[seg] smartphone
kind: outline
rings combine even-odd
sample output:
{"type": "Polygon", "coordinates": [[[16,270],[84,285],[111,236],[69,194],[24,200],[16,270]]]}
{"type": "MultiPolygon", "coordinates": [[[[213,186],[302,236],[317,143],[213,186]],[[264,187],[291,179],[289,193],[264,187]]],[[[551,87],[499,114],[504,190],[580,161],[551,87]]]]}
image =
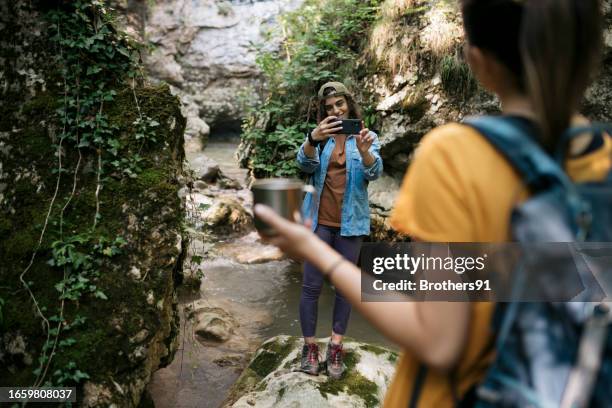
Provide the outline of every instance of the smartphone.
{"type": "Polygon", "coordinates": [[[361,120],[357,119],[350,119],[346,120],[342,120],[342,130],[337,133],[348,135],[352,135],[359,134],[362,128],[361,125],[361,120]]]}

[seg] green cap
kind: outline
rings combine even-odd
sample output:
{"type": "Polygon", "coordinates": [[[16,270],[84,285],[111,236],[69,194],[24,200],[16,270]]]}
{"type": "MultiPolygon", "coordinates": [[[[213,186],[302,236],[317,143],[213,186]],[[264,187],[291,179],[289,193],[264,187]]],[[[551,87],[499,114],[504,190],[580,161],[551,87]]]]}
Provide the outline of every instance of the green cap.
{"type": "Polygon", "coordinates": [[[345,95],[352,95],[348,90],[345,85],[340,82],[328,82],[321,86],[319,90],[318,95],[319,100],[329,97],[345,95]],[[333,88],[334,92],[327,95],[323,95],[326,88],[333,88]]]}

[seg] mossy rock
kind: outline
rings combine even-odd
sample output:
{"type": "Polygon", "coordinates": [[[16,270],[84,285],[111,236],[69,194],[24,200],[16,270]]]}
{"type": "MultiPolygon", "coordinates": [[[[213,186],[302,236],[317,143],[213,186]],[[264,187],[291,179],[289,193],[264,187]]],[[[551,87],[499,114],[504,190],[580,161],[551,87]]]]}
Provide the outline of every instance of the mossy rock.
{"type": "MultiPolygon", "coordinates": [[[[177,336],[178,316],[174,302],[174,285],[182,264],[182,245],[184,208],[178,193],[184,155],[183,136],[185,125],[178,99],[171,94],[167,85],[151,86],[136,82],[135,87],[116,78],[114,100],[104,102],[104,112],[119,141],[122,154],[139,152],[141,171],[133,177],[113,173],[111,165],[105,166],[101,188],[97,191],[97,151],[89,146],[77,147],[67,141],[57,148],[61,127],[54,123],[56,109],[62,104],[63,84],[53,61],[56,48],[49,42],[41,2],[9,1],[0,20],[0,38],[12,38],[11,42],[0,41],[0,52],[6,67],[3,72],[11,85],[0,99],[0,295],[2,301],[0,333],[18,333],[24,338],[27,352],[34,360],[11,358],[8,364],[0,338],[0,384],[8,386],[31,386],[35,379],[34,372],[47,337],[36,309],[40,308],[46,319],[57,314],[63,303],[62,316],[66,321],[61,330],[46,379],[54,382],[71,367],[87,375],[89,379],[68,379],[66,385],[78,385],[79,399],[84,395],[83,389],[100,390],[100,395],[111,395],[90,405],[136,406],[144,387],[157,367],[172,358],[177,336]],[[94,292],[86,292],[76,300],[61,300],[56,285],[74,271],[49,264],[53,244],[69,236],[91,236],[87,243],[76,243],[73,250],[88,254],[101,237],[112,240],[121,235],[126,242],[114,256],[94,257],[96,273],[89,277],[88,285],[95,285],[103,296],[94,297],[94,292]],[[134,137],[133,123],[139,110],[157,122],[156,143],[143,144],[134,137]],[[19,66],[26,72],[35,72],[43,83],[29,84],[17,70],[19,66]],[[144,330],[150,334],[138,345],[128,340],[144,330]],[[128,272],[135,265],[142,271],[142,278],[136,281],[128,272]],[[97,203],[101,215],[93,228],[97,203]],[[25,289],[21,278],[27,283],[32,295],[25,289]],[[116,392],[118,383],[125,392],[116,392]],[[63,170],[58,171],[60,156],[63,170]],[[80,325],[68,328],[77,321],[80,325]]],[[[50,320],[50,329],[58,327],[57,321],[50,320]]]]}
{"type": "MultiPolygon", "coordinates": [[[[230,396],[224,405],[228,407],[262,407],[266,406],[285,407],[376,407],[380,406],[388,384],[394,372],[394,364],[397,354],[383,347],[371,344],[361,343],[346,338],[344,343],[346,372],[340,380],[333,380],[326,375],[324,370],[317,376],[311,376],[299,371],[300,356],[303,343],[302,338],[287,336],[278,336],[268,340],[257,350],[250,363],[230,391],[230,396]]],[[[320,349],[323,356],[328,339],[319,340],[320,349]]]]}

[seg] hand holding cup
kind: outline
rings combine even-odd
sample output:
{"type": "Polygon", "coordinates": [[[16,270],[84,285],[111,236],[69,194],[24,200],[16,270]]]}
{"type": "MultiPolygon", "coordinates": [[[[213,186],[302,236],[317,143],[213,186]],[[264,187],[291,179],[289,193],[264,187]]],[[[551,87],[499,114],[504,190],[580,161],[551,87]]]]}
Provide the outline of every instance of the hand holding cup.
{"type": "MultiPolygon", "coordinates": [[[[302,196],[304,192],[314,194],[317,192],[312,185],[304,185],[300,180],[294,179],[272,178],[270,179],[261,179],[254,182],[251,187],[253,195],[253,205],[262,204],[271,208],[273,212],[288,220],[301,222],[302,220],[306,220],[312,216],[311,214],[300,214],[300,210],[302,205],[302,196]],[[298,217],[294,216],[298,213],[298,217]]],[[[261,235],[270,237],[278,234],[276,230],[255,214],[255,226],[261,235]]]]}

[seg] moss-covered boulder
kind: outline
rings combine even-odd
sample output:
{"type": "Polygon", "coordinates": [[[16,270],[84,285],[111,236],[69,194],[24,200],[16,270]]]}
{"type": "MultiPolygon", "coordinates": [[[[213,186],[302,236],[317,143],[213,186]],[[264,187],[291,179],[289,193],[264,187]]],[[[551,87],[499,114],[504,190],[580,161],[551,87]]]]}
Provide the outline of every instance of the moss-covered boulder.
{"type": "Polygon", "coordinates": [[[177,194],[182,173],[184,121],[177,98],[171,95],[167,86],[149,86],[132,60],[134,50],[115,29],[102,2],[81,0],[76,2],[0,1],[0,221],[0,384],[7,386],[60,385],[77,387],[78,406],[136,407],[153,371],[170,360],[176,348],[178,320],[174,289],[182,264],[184,206],[177,194]]]}
{"type": "MultiPolygon", "coordinates": [[[[254,355],[251,361],[230,392],[230,396],[226,402],[225,407],[314,407],[381,407],[385,392],[394,372],[397,353],[379,346],[362,343],[347,339],[344,344],[346,372],[340,380],[334,380],[325,375],[324,371],[316,377],[298,371],[303,343],[302,338],[287,336],[277,336],[264,342],[254,355]]],[[[324,352],[328,339],[322,339],[319,344],[320,350],[324,352]]]]}

